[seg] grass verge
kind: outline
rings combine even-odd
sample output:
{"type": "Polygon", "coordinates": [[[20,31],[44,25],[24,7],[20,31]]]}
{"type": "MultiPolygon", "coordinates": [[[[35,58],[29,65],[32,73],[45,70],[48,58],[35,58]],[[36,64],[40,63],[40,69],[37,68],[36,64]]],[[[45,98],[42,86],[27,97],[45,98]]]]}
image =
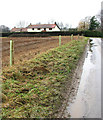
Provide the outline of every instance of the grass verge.
{"type": "Polygon", "coordinates": [[[57,48],[50,50],[47,52],[37,56],[37,58],[26,61],[19,65],[20,64],[11,67],[7,67],[4,71],[3,69],[2,78],[3,79],[2,86],[2,101],[3,99],[2,108],[2,114],[3,118],[51,118],[55,117],[55,113],[57,113],[59,108],[62,104],[62,103],[65,98],[64,94],[66,90],[66,85],[68,82],[70,86],[71,84],[73,72],[73,71],[76,67],[79,60],[81,56],[84,51],[85,46],[87,43],[87,37],[86,39],[78,40],[74,40],[65,45],[63,45],[57,48]]]}

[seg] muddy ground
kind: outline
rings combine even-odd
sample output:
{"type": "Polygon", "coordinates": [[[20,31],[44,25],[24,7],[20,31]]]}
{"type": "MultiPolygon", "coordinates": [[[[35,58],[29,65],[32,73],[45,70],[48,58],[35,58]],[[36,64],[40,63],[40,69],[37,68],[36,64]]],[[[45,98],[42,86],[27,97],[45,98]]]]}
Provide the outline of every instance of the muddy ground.
{"type": "MultiPolygon", "coordinates": [[[[1,46],[0,51],[2,51],[2,66],[6,66],[9,65],[9,58],[10,40],[13,40],[14,42],[14,62],[16,63],[20,61],[21,62],[25,60],[28,60],[34,57],[39,53],[40,53],[44,52],[48,50],[56,47],[59,46],[59,38],[58,36],[54,36],[52,37],[6,37],[2,38],[2,42],[1,40],[0,45],[2,45],[2,48],[1,46]]],[[[62,45],[70,41],[71,41],[71,37],[69,36],[62,36],[62,41],[61,43],[62,45]]],[[[78,39],[78,36],[74,36],[73,40],[74,38],[75,40],[78,39]]],[[[80,40],[83,37],[79,37],[80,40]]]]}

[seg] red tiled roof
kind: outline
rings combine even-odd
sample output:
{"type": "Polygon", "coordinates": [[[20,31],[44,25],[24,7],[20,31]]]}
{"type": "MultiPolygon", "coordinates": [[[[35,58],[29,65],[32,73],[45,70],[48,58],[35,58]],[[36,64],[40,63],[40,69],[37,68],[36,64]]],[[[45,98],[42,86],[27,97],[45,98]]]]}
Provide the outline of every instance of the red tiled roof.
{"type": "Polygon", "coordinates": [[[11,32],[26,32],[27,30],[27,28],[15,28],[15,27],[11,29],[11,32]]]}
{"type": "Polygon", "coordinates": [[[11,32],[20,31],[20,28],[13,28],[12,27],[11,32]]]}
{"type": "Polygon", "coordinates": [[[55,28],[56,24],[39,24],[37,25],[29,25],[28,28],[55,28]]]}
{"type": "Polygon", "coordinates": [[[21,29],[23,32],[27,32],[27,28],[23,28],[21,29]]]}

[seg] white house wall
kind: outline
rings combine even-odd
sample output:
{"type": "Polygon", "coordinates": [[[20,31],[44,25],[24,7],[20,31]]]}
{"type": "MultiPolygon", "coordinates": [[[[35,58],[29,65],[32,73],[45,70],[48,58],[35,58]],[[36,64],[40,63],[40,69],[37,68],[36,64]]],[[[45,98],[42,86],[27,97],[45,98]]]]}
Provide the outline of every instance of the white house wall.
{"type": "MultiPolygon", "coordinates": [[[[44,28],[41,28],[39,31],[36,27],[33,31],[32,28],[28,28],[27,31],[30,32],[40,32],[44,30],[44,28]]],[[[47,33],[48,32],[52,31],[50,32],[55,31],[60,31],[60,30],[57,26],[54,28],[51,29],[53,30],[49,30],[49,28],[46,28],[47,33]]]]}
{"type": "Polygon", "coordinates": [[[40,29],[39,31],[36,27],[33,31],[32,28],[28,28],[27,31],[30,32],[40,32],[44,30],[45,29],[40,29]]]}
{"type": "Polygon", "coordinates": [[[53,30],[49,30],[49,28],[46,29],[46,31],[60,31],[60,30],[57,26],[54,28],[51,29],[53,30]]]}

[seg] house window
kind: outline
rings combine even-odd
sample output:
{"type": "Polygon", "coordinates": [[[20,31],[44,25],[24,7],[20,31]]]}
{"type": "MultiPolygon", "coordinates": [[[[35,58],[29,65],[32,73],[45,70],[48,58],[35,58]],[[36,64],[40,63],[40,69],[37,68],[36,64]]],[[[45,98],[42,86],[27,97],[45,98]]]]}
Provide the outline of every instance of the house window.
{"type": "Polygon", "coordinates": [[[34,28],[31,29],[34,30],[34,28]]]}
{"type": "Polygon", "coordinates": [[[37,29],[40,30],[40,28],[37,29]]]}
{"type": "Polygon", "coordinates": [[[49,28],[49,30],[52,30],[52,28],[49,28]]]}

